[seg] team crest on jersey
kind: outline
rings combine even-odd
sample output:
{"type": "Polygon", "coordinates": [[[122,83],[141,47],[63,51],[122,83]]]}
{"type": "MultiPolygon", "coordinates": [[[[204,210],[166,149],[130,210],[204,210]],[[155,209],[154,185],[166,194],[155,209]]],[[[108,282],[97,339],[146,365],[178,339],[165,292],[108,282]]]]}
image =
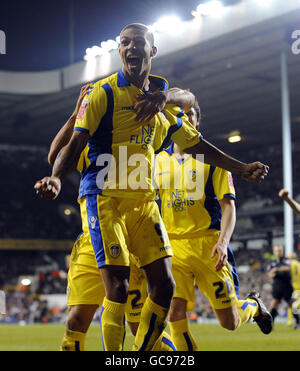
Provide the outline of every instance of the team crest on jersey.
{"type": "Polygon", "coordinates": [[[93,216],[92,215],[89,219],[89,223],[90,223],[92,229],[95,229],[96,224],[97,220],[97,217],[93,216]]]}
{"type": "Polygon", "coordinates": [[[110,255],[114,258],[120,257],[119,256],[121,252],[121,247],[118,245],[114,244],[109,247],[110,255]]]}
{"type": "Polygon", "coordinates": [[[196,171],[194,170],[189,170],[188,173],[189,178],[194,181],[195,181],[196,175],[196,171]]]}
{"type": "Polygon", "coordinates": [[[83,120],[84,116],[85,113],[90,101],[88,100],[83,100],[83,101],[81,105],[80,109],[77,116],[77,120],[83,120]]]}

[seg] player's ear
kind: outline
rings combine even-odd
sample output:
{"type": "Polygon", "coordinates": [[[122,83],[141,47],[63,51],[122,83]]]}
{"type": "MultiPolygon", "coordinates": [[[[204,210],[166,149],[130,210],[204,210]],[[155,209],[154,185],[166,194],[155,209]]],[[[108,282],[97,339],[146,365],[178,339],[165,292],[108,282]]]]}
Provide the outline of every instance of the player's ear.
{"type": "Polygon", "coordinates": [[[156,46],[152,46],[151,52],[150,55],[152,58],[156,56],[158,51],[157,47],[156,46]]]}

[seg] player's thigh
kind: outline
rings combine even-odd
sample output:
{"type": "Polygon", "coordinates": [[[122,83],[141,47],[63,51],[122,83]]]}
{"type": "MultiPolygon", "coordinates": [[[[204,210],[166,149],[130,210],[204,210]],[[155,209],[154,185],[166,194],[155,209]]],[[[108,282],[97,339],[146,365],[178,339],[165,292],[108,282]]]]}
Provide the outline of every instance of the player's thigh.
{"type": "Polygon", "coordinates": [[[87,231],[90,235],[98,267],[101,268],[107,265],[124,266],[129,266],[129,254],[127,244],[127,230],[121,213],[119,209],[120,200],[112,197],[100,195],[87,195],[81,202],[81,212],[83,225],[83,229],[87,231]]]}
{"type": "MultiPolygon", "coordinates": [[[[183,254],[181,255],[177,255],[176,252],[180,246],[182,252],[185,250],[185,246],[182,241],[178,240],[171,240],[172,248],[174,248],[174,255],[172,258],[172,272],[175,282],[176,286],[175,291],[173,297],[181,299],[186,301],[187,311],[192,311],[194,307],[195,297],[195,276],[189,265],[189,258],[183,254]]],[[[201,274],[199,271],[199,278],[201,274]]],[[[174,310],[171,311],[174,312],[174,310]]]]}
{"type": "Polygon", "coordinates": [[[128,248],[132,254],[136,257],[138,266],[141,267],[147,266],[153,262],[173,255],[169,239],[156,202],[154,201],[145,201],[147,202],[132,203],[132,212],[127,213],[126,224],[128,230],[129,242],[128,248]]]}
{"type": "Polygon", "coordinates": [[[94,305],[101,306],[105,295],[104,285],[98,268],[94,253],[92,244],[89,235],[84,232],[76,241],[73,248],[70,259],[70,264],[68,272],[67,297],[68,307],[80,305],[94,305]]]}
{"type": "Polygon", "coordinates": [[[212,237],[206,237],[201,240],[203,254],[201,258],[201,265],[198,270],[195,270],[196,281],[199,288],[206,296],[214,309],[224,309],[229,308],[237,303],[237,297],[233,280],[230,266],[227,262],[220,271],[216,272],[215,266],[218,259],[218,255],[211,259],[211,251],[219,236],[214,236],[212,237]]]}

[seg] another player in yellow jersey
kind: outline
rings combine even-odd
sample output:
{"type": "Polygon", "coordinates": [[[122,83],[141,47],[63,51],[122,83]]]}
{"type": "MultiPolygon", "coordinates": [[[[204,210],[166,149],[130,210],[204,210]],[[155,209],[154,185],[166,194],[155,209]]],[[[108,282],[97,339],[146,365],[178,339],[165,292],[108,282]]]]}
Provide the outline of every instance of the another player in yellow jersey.
{"type": "Polygon", "coordinates": [[[290,261],[291,271],[291,278],[294,291],[300,290],[300,263],[298,259],[297,261],[297,257],[296,254],[292,254],[289,256],[288,257],[290,261]]]}
{"type": "MultiPolygon", "coordinates": [[[[197,161],[180,149],[178,145],[172,143],[169,148],[159,154],[156,159],[155,178],[158,186],[161,202],[161,211],[163,220],[170,239],[173,252],[172,265],[172,271],[176,283],[176,287],[169,315],[171,336],[177,350],[197,350],[197,346],[188,327],[187,312],[194,308],[195,282],[209,300],[221,325],[228,330],[234,330],[242,324],[254,318],[264,333],[270,333],[272,329],[272,317],[256,294],[252,293],[244,300],[238,300],[238,280],[235,268],[234,257],[229,245],[235,224],[235,191],[231,173],[220,168],[204,164],[202,168],[198,166],[197,161]],[[203,189],[203,194],[196,198],[192,192],[193,185],[192,181],[198,171],[204,180],[203,189]]],[[[200,110],[197,103],[188,114],[190,121],[195,128],[200,124],[200,110]]]]}
{"type": "Polygon", "coordinates": [[[295,329],[299,329],[300,327],[299,317],[300,311],[300,263],[295,253],[294,253],[287,256],[289,260],[290,266],[291,281],[292,283],[293,289],[292,300],[293,298],[292,308],[288,307],[288,324],[291,325],[293,324],[293,318],[295,318],[296,322],[295,329]]]}
{"type": "MultiPolygon", "coordinates": [[[[290,326],[293,322],[293,314],[292,310],[296,311],[296,315],[300,315],[300,304],[299,306],[300,298],[300,262],[295,259],[294,255],[289,258],[291,258],[291,270],[292,284],[294,289],[293,296],[293,309],[288,308],[288,323],[290,326]],[[298,307],[294,310],[295,305],[298,307]]],[[[292,209],[295,213],[300,214],[300,204],[295,200],[289,196],[289,191],[283,188],[279,192],[279,197],[283,199],[292,209]]],[[[296,323],[296,328],[299,328],[299,323],[296,323]]],[[[298,321],[299,322],[299,318],[298,321]]]]}
{"type": "Polygon", "coordinates": [[[205,154],[205,162],[227,169],[251,182],[260,182],[268,172],[268,166],[258,162],[246,164],[227,156],[202,138],[199,134],[189,123],[182,110],[175,106],[166,106],[161,114],[157,114],[149,121],[139,124],[132,108],[138,102],[135,96],[165,90],[168,85],[164,79],[150,75],[151,60],[157,53],[152,34],[146,26],[139,24],[132,24],[125,27],[120,34],[121,43],[119,51],[122,62],[122,71],[97,82],[83,104],[77,118],[72,138],[56,157],[51,176],[42,179],[36,183],[35,188],[38,194],[46,198],[55,199],[61,191],[62,182],[69,173],[75,169],[82,152],[88,144],[89,150],[82,174],[79,198],[82,208],[83,231],[90,235],[94,249],[95,256],[104,284],[106,296],[104,300],[101,313],[102,333],[105,350],[122,350],[124,334],[124,317],[128,292],[129,269],[129,256],[133,253],[146,275],[150,292],[142,309],[140,323],[134,345],[134,350],[151,350],[164,328],[174,289],[174,281],[171,270],[171,259],[172,253],[167,235],[156,204],[151,172],[154,150],[168,138],[173,140],[188,152],[194,154],[201,153],[205,154]]]}

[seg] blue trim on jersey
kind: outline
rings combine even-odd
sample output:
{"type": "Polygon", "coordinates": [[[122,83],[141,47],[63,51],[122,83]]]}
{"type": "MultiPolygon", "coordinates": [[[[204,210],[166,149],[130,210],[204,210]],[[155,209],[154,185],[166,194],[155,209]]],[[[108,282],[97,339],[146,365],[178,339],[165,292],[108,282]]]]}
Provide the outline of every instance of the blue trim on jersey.
{"type": "Polygon", "coordinates": [[[74,131],[78,131],[89,134],[89,130],[84,128],[78,127],[74,127],[74,131]]]}
{"type": "MultiPolygon", "coordinates": [[[[149,75],[148,77],[149,81],[159,88],[159,90],[164,91],[165,91],[168,89],[168,85],[167,81],[162,78],[158,76],[149,75]]],[[[131,85],[131,84],[126,78],[122,70],[122,69],[118,72],[117,85],[119,87],[127,87],[131,85]]],[[[152,91],[150,90],[146,91],[144,91],[145,93],[150,92],[152,91]]]]}
{"type": "Polygon", "coordinates": [[[127,80],[123,73],[122,68],[118,73],[117,86],[119,87],[123,87],[130,86],[131,83],[127,80]]]}
{"type": "Polygon", "coordinates": [[[172,349],[175,351],[177,351],[175,347],[175,346],[172,341],[171,341],[165,337],[163,335],[162,339],[162,343],[163,342],[167,345],[172,349]]]}
{"type": "Polygon", "coordinates": [[[164,151],[168,153],[170,155],[172,155],[174,152],[174,142],[172,141],[170,145],[167,149],[164,149],[164,151]]]}
{"type": "MultiPolygon", "coordinates": [[[[88,157],[91,163],[90,166],[84,169],[81,174],[81,180],[79,198],[80,198],[88,194],[101,194],[103,189],[99,189],[96,180],[98,174],[102,169],[107,167],[107,165],[97,166],[96,163],[98,156],[102,154],[112,154],[112,139],[113,123],[114,101],[113,91],[110,85],[107,83],[101,87],[105,90],[107,97],[107,105],[106,112],[103,117],[97,129],[91,138],[89,139],[88,144],[89,151],[88,152],[88,157]]],[[[105,180],[108,174],[109,168],[106,175],[105,180]]]]}
{"type": "Polygon", "coordinates": [[[105,254],[100,225],[99,220],[99,216],[97,204],[97,195],[86,195],[86,205],[88,221],[90,235],[95,255],[98,267],[100,268],[106,264],[105,254]]]}
{"type": "Polygon", "coordinates": [[[149,327],[144,339],[143,343],[139,351],[144,351],[149,342],[150,339],[154,330],[154,327],[157,316],[154,312],[151,317],[149,327]]]}
{"type": "MultiPolygon", "coordinates": [[[[168,148],[164,150],[166,151],[164,152],[166,152],[170,155],[172,155],[174,152],[174,143],[172,140],[172,142],[168,148]]],[[[185,158],[176,158],[180,166],[183,162],[184,162],[185,158]]]]}
{"type": "Polygon", "coordinates": [[[188,348],[188,351],[193,351],[193,346],[190,338],[187,332],[183,333],[183,335],[187,344],[188,348]]]}
{"type": "Polygon", "coordinates": [[[102,326],[102,317],[104,309],[103,305],[101,308],[99,319],[100,319],[100,325],[101,335],[102,341],[103,351],[105,351],[105,347],[103,335],[102,326]]]}
{"type": "Polygon", "coordinates": [[[180,113],[175,116],[177,117],[176,124],[169,127],[168,132],[160,148],[155,152],[156,154],[163,150],[167,146],[170,141],[172,136],[175,132],[181,128],[182,124],[182,116],[185,114],[183,110],[181,109],[180,108],[180,113]]]}
{"type": "Polygon", "coordinates": [[[148,80],[149,78],[150,83],[152,83],[160,89],[158,90],[165,91],[168,89],[168,84],[165,80],[158,76],[149,75],[148,80]]]}
{"type": "Polygon", "coordinates": [[[226,194],[225,195],[224,193],[223,198],[233,198],[235,201],[236,197],[234,194],[230,193],[226,194]]]}
{"type": "Polygon", "coordinates": [[[205,199],[204,206],[207,211],[210,215],[211,221],[210,225],[208,229],[213,229],[220,230],[221,226],[221,208],[218,201],[214,191],[213,182],[213,174],[216,168],[215,166],[210,166],[209,174],[205,187],[205,194],[206,198],[205,199]]]}

